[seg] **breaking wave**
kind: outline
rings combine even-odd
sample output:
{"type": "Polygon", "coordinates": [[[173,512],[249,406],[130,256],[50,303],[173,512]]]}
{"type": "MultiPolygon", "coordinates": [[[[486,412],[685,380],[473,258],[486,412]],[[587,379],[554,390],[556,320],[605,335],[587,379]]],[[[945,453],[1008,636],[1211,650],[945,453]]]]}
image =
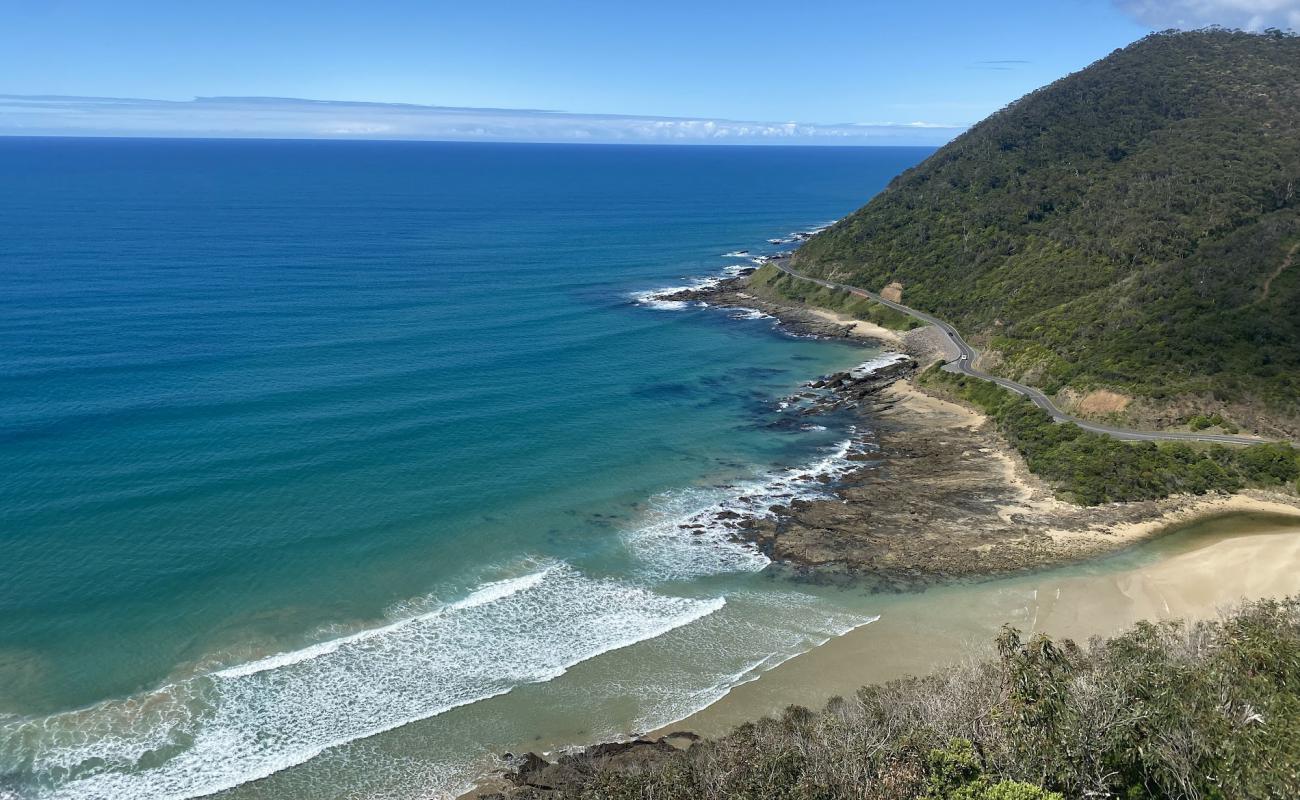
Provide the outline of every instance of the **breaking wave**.
{"type": "Polygon", "coordinates": [[[641,563],[647,575],[660,580],[683,579],[722,572],[759,571],[771,562],[762,552],[742,538],[745,521],[775,517],[775,509],[799,500],[830,499],[835,482],[863,465],[849,456],[865,452],[868,446],[854,436],[839,443],[825,455],[809,464],[772,471],[731,486],[670,491],[652,498],[650,512],[644,524],[625,533],[625,543],[641,563]]]}
{"type": "Polygon", "coordinates": [[[24,784],[44,786],[32,797],[89,800],[158,800],[203,796],[306,762],[325,750],[510,691],[515,686],[552,680],[580,661],[660,635],[710,615],[726,605],[724,598],[696,599],[669,596],[615,581],[590,579],[564,563],[555,563],[526,575],[485,584],[460,601],[380,627],[159,687],[147,693],[41,719],[6,722],[0,728],[1,774],[25,776],[24,784]]]}

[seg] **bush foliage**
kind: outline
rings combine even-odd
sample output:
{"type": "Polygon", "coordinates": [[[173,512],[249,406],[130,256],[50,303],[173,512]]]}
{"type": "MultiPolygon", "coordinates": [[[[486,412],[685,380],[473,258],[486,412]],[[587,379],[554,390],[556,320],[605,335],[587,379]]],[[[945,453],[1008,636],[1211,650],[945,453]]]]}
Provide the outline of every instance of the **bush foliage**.
{"type": "Polygon", "coordinates": [[[1220,445],[1198,448],[1183,442],[1129,442],[1090,432],[1070,423],[1058,423],[1029,400],[992,382],[944,371],[936,363],[919,376],[923,385],[947,392],[982,409],[1025,460],[1030,470],[1055,485],[1062,494],[1083,505],[1155,499],[1181,493],[1235,492],[1247,486],[1279,487],[1300,479],[1300,451],[1284,443],[1267,443],[1232,449],[1220,445]]]}
{"type": "Polygon", "coordinates": [[[988,342],[1005,356],[1002,370],[1054,392],[1065,385],[1084,390],[1104,386],[1147,397],[1193,396],[1221,401],[1258,400],[1279,418],[1300,419],[1300,169],[1300,37],[1211,30],[1152,35],[1020,100],[982,122],[894,181],[865,207],[806,243],[794,256],[799,270],[876,290],[895,280],[905,285],[904,302],[948,319],[988,342]]]}
{"type": "Polygon", "coordinates": [[[593,767],[578,782],[546,796],[587,800],[1043,800],[1066,798],[1291,798],[1300,796],[1300,600],[1251,603],[1219,621],[1145,623],[1106,641],[1094,639],[1088,647],[1004,628],[993,659],[944,670],[936,675],[863,688],[853,698],[832,700],[820,714],[796,707],[637,769],[612,770],[593,767]]]}
{"type": "Polygon", "coordinates": [[[794,277],[770,265],[765,265],[752,274],[746,284],[747,290],[757,295],[774,300],[792,301],[837,311],[858,319],[869,321],[891,330],[906,331],[919,327],[923,324],[910,316],[879,303],[843,290],[827,288],[816,283],[794,277]]]}

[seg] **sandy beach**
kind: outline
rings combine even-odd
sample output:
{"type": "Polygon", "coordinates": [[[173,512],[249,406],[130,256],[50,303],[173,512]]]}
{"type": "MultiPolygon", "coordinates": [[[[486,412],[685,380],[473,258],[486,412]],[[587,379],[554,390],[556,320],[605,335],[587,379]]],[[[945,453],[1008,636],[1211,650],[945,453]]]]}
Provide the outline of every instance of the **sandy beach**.
{"type": "MultiPolygon", "coordinates": [[[[792,704],[818,707],[832,696],[851,693],[863,685],[932,672],[945,664],[985,654],[1002,624],[1079,640],[1116,633],[1140,620],[1214,617],[1221,609],[1244,600],[1300,594],[1300,504],[1291,492],[1250,490],[1233,495],[1176,496],[1154,501],[1081,507],[1065,501],[1031,471],[980,411],[921,390],[913,380],[904,378],[869,396],[862,406],[879,446],[880,460],[846,481],[837,500],[798,504],[778,521],[759,524],[752,536],[778,562],[813,580],[848,574],[873,579],[872,587],[913,588],[902,593],[877,595],[881,611],[877,620],[758,675],[709,707],[656,733],[686,729],[709,737],[792,704]]],[[[927,327],[902,334],[837,312],[752,297],[739,280],[711,291],[710,303],[757,305],[800,334],[857,339],[906,352],[923,365],[942,355],[944,346],[927,327]]]]}
{"type": "MultiPolygon", "coordinates": [[[[1227,498],[1206,505],[1229,514],[1184,526],[1178,531],[1107,558],[1022,576],[931,588],[923,592],[883,599],[879,619],[760,675],[755,681],[738,687],[715,704],[671,727],[715,736],[742,722],[779,711],[790,704],[818,707],[832,696],[850,694],[862,685],[931,672],[942,665],[987,652],[1002,623],[1084,642],[1090,636],[1112,634],[1138,621],[1193,617],[1214,617],[1220,609],[1240,601],[1300,593],[1300,516],[1283,516],[1257,511],[1231,513],[1231,509],[1259,508],[1247,498],[1227,498]]],[[[1146,524],[1133,527],[1133,535],[1148,535],[1146,524]]]]}
{"type": "Polygon", "coordinates": [[[831,324],[844,327],[848,335],[864,339],[878,341],[893,347],[901,347],[903,343],[903,337],[897,332],[871,322],[857,319],[853,317],[828,310],[810,307],[808,311],[816,317],[822,319],[831,324]]]}
{"type": "MultiPolygon", "coordinates": [[[[992,655],[994,638],[1005,623],[1025,633],[1040,632],[1085,643],[1090,637],[1112,635],[1142,620],[1211,619],[1242,601],[1300,595],[1300,514],[1229,510],[1240,503],[1223,502],[1225,514],[1182,525],[1108,556],[1020,575],[951,583],[911,593],[872,597],[879,614],[875,620],[755,676],[709,706],[685,718],[642,735],[641,742],[662,738],[674,747],[688,746],[691,739],[680,734],[716,737],[743,723],[780,712],[794,704],[817,709],[834,696],[849,696],[862,686],[932,673],[946,665],[992,655]]],[[[561,736],[534,742],[550,759],[575,743],[561,736]]],[[[509,797],[510,784],[495,778],[484,781],[466,797],[505,791],[509,797]]]]}
{"type": "MultiPolygon", "coordinates": [[[[795,704],[817,709],[833,696],[851,694],[864,685],[929,674],[950,663],[987,655],[1002,624],[1079,641],[1117,633],[1141,620],[1212,617],[1241,600],[1300,594],[1300,503],[1292,492],[1251,490],[1233,495],[1173,496],[1158,500],[1084,507],[1066,501],[1032,472],[984,413],[916,386],[917,369],[944,355],[947,339],[932,327],[900,333],[832,311],[752,296],[740,278],[674,293],[665,299],[762,310],[798,336],[865,341],[909,356],[875,371],[837,373],[809,381],[788,403],[811,397],[804,414],[851,412],[859,415],[860,466],[838,477],[832,498],[794,501],[773,508],[774,515],[740,521],[735,534],[759,547],[773,560],[772,579],[804,582],[869,601],[874,619],[836,638],[807,640],[808,651],[760,671],[702,710],[644,735],[651,739],[682,731],[709,737],[795,704]]],[[[550,757],[574,744],[560,735],[536,739],[532,747],[550,757]]]]}

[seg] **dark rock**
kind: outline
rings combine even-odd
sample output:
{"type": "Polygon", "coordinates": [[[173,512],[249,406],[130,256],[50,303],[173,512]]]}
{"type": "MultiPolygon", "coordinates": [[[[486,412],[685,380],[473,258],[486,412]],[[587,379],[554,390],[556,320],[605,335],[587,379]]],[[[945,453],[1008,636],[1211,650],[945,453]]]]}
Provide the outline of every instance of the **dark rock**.
{"type": "Polygon", "coordinates": [[[552,765],[534,752],[528,752],[517,759],[513,770],[506,773],[506,778],[517,785],[536,785],[536,778],[543,773],[552,765]]]}
{"type": "MultiPolygon", "coordinates": [[[[519,758],[514,770],[506,773],[504,778],[514,787],[504,793],[498,792],[479,794],[479,800],[532,800],[548,796],[550,792],[579,793],[597,771],[610,772],[636,772],[651,768],[657,763],[680,752],[664,738],[654,740],[638,739],[630,741],[598,744],[579,751],[564,754],[554,762],[548,762],[532,752],[519,758]]],[[[695,736],[683,733],[676,736],[695,736]]]]}

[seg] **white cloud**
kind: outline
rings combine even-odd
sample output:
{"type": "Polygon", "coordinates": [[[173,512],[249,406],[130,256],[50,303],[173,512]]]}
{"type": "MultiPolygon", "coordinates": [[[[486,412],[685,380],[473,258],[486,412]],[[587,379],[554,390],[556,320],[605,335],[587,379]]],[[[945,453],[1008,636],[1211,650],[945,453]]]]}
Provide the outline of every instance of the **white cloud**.
{"type": "Polygon", "coordinates": [[[1300,0],[1114,0],[1116,6],[1142,23],[1156,29],[1178,28],[1189,29],[1215,25],[1257,31],[1272,27],[1283,29],[1300,30],[1300,0]]]}
{"type": "Polygon", "coordinates": [[[940,144],[960,133],[963,127],[924,122],[824,124],[585,114],[530,110],[457,108],[394,104],[263,98],[201,98],[184,102],[105,98],[0,96],[0,135],[32,135],[402,139],[413,140],[635,143],[940,144]]]}

